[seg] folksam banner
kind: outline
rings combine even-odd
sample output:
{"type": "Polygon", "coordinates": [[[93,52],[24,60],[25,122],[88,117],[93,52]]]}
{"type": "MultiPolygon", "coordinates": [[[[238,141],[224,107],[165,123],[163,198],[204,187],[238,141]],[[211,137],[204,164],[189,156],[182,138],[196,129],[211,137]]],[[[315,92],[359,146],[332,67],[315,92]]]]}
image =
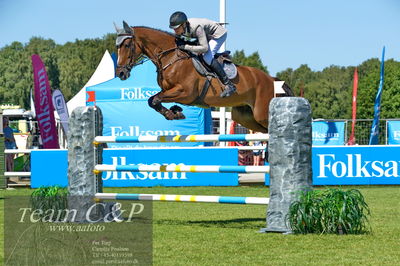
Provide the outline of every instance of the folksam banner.
{"type": "Polygon", "coordinates": [[[345,122],[339,121],[340,122],[326,121],[312,121],[312,145],[344,145],[345,141],[345,122]]]}
{"type": "MultiPolygon", "coordinates": [[[[103,164],[120,165],[142,164],[159,165],[167,164],[204,165],[238,165],[238,150],[233,148],[195,148],[186,147],[182,148],[162,149],[158,148],[136,149],[105,149],[103,152],[103,164]]],[[[142,187],[165,186],[238,186],[238,173],[201,173],[183,172],[179,173],[167,172],[104,172],[102,176],[104,187],[142,187]]],[[[68,157],[67,150],[33,150],[31,153],[31,187],[35,188],[54,185],[64,186],[68,186],[68,157]]]]}
{"type": "Polygon", "coordinates": [[[388,137],[388,144],[391,145],[400,145],[400,121],[387,121],[388,137]]]}
{"type": "Polygon", "coordinates": [[[400,164],[399,156],[400,152],[400,146],[386,146],[381,145],[373,147],[366,145],[364,146],[312,147],[312,154],[313,185],[385,185],[400,184],[400,174],[399,170],[400,164]]]}
{"type": "Polygon", "coordinates": [[[43,146],[44,149],[59,149],[58,136],[55,122],[54,113],[54,108],[52,102],[52,98],[50,86],[44,64],[43,63],[39,55],[31,55],[32,62],[34,78],[34,98],[36,114],[36,118],[38,122],[43,146]]]}
{"type": "MultiPolygon", "coordinates": [[[[363,146],[320,146],[312,148],[313,185],[400,185],[400,145],[387,146],[389,145],[363,146]]],[[[106,149],[103,153],[103,160],[105,164],[119,165],[142,164],[161,164],[210,165],[238,165],[238,150],[230,148],[197,148],[183,147],[170,149],[151,148],[141,149],[106,149]]],[[[138,186],[142,187],[161,186],[238,186],[238,173],[186,173],[154,172],[147,173],[141,172],[106,172],[102,175],[105,187],[121,187],[138,186]]],[[[67,186],[68,162],[67,150],[31,150],[31,187],[36,188],[42,186],[58,185],[67,186]]],[[[269,185],[269,176],[266,175],[266,185],[269,185]]]]}

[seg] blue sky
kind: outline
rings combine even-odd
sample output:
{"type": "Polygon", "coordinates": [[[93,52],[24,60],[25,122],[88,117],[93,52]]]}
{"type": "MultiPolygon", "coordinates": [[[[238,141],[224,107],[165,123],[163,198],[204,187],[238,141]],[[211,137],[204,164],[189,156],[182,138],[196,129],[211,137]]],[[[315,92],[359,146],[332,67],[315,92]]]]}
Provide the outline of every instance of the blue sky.
{"type": "MultiPolygon", "coordinates": [[[[296,68],[305,63],[315,72],[331,65],[348,66],[355,66],[370,58],[381,58],[382,47],[386,45],[386,59],[392,58],[400,62],[400,0],[239,0],[226,0],[226,17],[228,32],[227,49],[233,51],[243,49],[247,55],[258,51],[262,60],[272,75],[289,67],[296,68]]],[[[219,0],[202,0],[198,1],[180,0],[149,0],[145,1],[127,0],[122,1],[110,0],[69,0],[65,1],[49,0],[0,0],[0,49],[16,40],[26,44],[33,35],[52,39],[59,44],[80,39],[103,37],[107,33],[114,32],[113,21],[121,25],[123,19],[133,26],[148,26],[169,31],[168,22],[170,14],[178,10],[183,11],[190,17],[204,17],[219,21],[219,0]]]]}

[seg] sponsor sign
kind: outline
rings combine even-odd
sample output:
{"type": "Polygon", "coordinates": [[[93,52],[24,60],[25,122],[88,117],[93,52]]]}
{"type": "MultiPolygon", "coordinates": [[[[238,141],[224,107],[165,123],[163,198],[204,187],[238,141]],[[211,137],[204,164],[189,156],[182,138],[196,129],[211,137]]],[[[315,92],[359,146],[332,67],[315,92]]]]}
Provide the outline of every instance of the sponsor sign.
{"type": "Polygon", "coordinates": [[[387,121],[388,137],[388,144],[391,145],[400,145],[400,121],[387,121]]]}
{"type": "MultiPolygon", "coordinates": [[[[313,173],[313,185],[400,185],[400,146],[338,146],[336,147],[313,147],[312,163],[313,173]]],[[[238,165],[238,149],[200,148],[154,149],[149,148],[138,150],[104,150],[104,164],[124,165],[131,164],[159,164],[182,163],[188,165],[238,165]]],[[[238,184],[238,174],[200,173],[122,173],[111,172],[103,174],[104,187],[155,186],[234,186],[238,184]]],[[[67,150],[32,150],[31,155],[31,185],[33,189],[42,186],[56,185],[67,186],[67,150]]],[[[269,185],[269,176],[266,174],[266,185],[269,185]]]]}
{"type": "Polygon", "coordinates": [[[400,162],[400,146],[345,146],[341,147],[313,147],[312,163],[313,175],[313,185],[359,185],[392,184],[400,184],[400,174],[399,170],[400,162]]]}
{"type": "Polygon", "coordinates": [[[34,78],[34,99],[36,114],[36,118],[38,122],[40,130],[40,134],[42,141],[44,149],[58,149],[59,147],[58,138],[55,121],[54,114],[54,108],[53,108],[51,91],[45,67],[39,55],[32,55],[32,62],[34,78]]]}
{"type": "Polygon", "coordinates": [[[322,121],[312,121],[312,145],[344,145],[345,139],[345,122],[322,121]]]}
{"type": "MultiPolygon", "coordinates": [[[[207,148],[201,149],[192,148],[184,149],[161,149],[104,150],[103,155],[103,163],[115,165],[144,164],[154,164],[158,165],[166,164],[205,165],[238,165],[237,149],[228,148],[224,149],[207,148]],[[217,164],[213,158],[219,158],[217,164]]],[[[140,187],[157,186],[238,186],[238,173],[183,173],[161,172],[108,172],[103,174],[104,186],[111,187],[123,187],[136,186],[140,187]]]]}
{"type": "MultiPolygon", "coordinates": [[[[103,155],[103,163],[115,165],[144,164],[162,164],[209,165],[238,165],[238,150],[234,148],[188,148],[154,149],[142,149],[120,150],[116,149],[104,150],[103,155]]],[[[103,175],[103,187],[130,187],[134,186],[139,187],[166,186],[238,186],[238,173],[183,173],[161,172],[105,172],[103,175]]],[[[54,185],[67,186],[68,182],[67,177],[68,168],[67,157],[67,150],[33,150],[31,153],[31,188],[54,185]]]]}

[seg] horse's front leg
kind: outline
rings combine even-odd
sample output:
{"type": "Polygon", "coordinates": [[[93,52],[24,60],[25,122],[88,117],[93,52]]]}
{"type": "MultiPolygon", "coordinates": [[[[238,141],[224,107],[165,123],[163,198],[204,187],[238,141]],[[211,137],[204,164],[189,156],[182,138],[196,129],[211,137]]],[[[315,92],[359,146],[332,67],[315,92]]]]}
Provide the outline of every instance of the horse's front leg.
{"type": "Polygon", "coordinates": [[[162,92],[152,96],[148,99],[148,103],[150,107],[154,109],[158,112],[162,114],[167,120],[174,120],[185,119],[185,117],[182,112],[182,108],[176,105],[172,106],[169,110],[161,104],[162,102],[162,92]]]}

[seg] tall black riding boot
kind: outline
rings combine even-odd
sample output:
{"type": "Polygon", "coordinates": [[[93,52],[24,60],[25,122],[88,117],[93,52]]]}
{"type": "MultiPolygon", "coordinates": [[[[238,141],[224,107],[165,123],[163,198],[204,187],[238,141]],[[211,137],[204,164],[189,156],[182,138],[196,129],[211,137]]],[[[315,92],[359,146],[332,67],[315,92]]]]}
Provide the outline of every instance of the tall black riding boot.
{"type": "Polygon", "coordinates": [[[231,96],[235,91],[236,93],[236,88],[234,84],[230,81],[225,72],[223,68],[216,59],[213,59],[210,66],[211,68],[217,75],[221,81],[225,86],[224,90],[221,92],[220,97],[227,97],[231,96]]]}

